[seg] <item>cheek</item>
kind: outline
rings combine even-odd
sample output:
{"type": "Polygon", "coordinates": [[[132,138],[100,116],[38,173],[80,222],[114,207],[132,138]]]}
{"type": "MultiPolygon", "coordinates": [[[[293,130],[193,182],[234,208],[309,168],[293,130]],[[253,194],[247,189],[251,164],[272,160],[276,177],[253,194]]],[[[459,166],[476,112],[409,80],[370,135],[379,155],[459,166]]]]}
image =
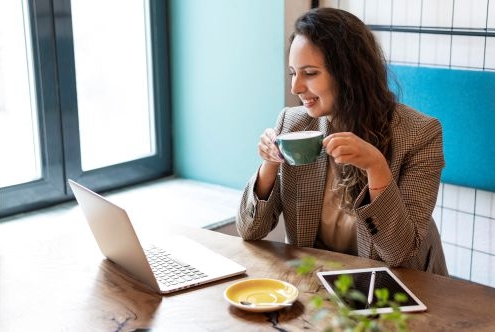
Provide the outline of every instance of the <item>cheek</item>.
{"type": "Polygon", "coordinates": [[[328,91],[325,94],[321,95],[322,106],[327,110],[329,111],[332,109],[335,102],[335,95],[332,93],[328,91]]]}

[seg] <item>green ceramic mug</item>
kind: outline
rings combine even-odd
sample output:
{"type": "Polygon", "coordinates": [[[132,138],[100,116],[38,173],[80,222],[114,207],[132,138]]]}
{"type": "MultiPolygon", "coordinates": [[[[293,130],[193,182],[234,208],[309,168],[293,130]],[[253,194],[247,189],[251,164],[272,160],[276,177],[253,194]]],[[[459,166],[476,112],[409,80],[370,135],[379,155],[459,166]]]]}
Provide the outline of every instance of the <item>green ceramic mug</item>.
{"type": "Polygon", "coordinates": [[[278,147],[286,162],[290,165],[303,165],[315,162],[320,154],[322,147],[323,134],[318,131],[299,131],[297,132],[291,132],[277,136],[276,141],[278,147]]]}

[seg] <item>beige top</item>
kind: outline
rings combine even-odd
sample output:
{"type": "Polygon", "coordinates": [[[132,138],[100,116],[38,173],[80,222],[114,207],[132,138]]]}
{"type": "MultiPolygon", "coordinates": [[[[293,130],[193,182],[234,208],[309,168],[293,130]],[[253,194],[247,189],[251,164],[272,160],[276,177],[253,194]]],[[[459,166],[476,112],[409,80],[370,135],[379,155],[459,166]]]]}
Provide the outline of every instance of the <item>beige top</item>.
{"type": "Polygon", "coordinates": [[[353,255],[358,255],[357,246],[356,217],[346,212],[339,207],[340,196],[333,190],[334,186],[334,182],[333,169],[328,168],[327,175],[320,224],[316,239],[315,247],[353,255]]]}

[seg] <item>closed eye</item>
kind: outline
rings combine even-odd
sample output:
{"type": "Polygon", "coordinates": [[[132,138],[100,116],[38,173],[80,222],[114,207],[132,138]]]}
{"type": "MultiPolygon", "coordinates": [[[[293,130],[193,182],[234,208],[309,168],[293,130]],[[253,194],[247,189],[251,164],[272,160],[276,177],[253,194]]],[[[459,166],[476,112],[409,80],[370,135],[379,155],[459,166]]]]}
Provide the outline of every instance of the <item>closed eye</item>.
{"type": "MultiPolygon", "coordinates": [[[[318,72],[302,72],[301,75],[306,76],[314,76],[318,74],[318,72]]],[[[296,76],[296,73],[294,72],[290,72],[287,74],[291,77],[296,76]]]]}

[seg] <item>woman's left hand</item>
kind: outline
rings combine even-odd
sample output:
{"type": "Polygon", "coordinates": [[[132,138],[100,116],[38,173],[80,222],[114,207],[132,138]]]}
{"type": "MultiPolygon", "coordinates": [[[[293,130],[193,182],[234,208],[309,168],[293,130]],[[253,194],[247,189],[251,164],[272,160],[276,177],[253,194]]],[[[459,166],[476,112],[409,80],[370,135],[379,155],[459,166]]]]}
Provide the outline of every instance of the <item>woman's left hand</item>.
{"type": "Polygon", "coordinates": [[[332,156],[337,164],[349,164],[364,170],[368,171],[379,163],[381,163],[384,158],[381,152],[371,144],[365,141],[351,132],[338,132],[340,133],[335,133],[328,136],[323,140],[323,145],[328,155],[332,156]]]}
{"type": "Polygon", "coordinates": [[[323,141],[323,145],[328,155],[332,156],[337,164],[349,164],[366,171],[370,193],[371,201],[375,199],[379,193],[391,183],[392,179],[392,175],[386,159],[382,153],[377,148],[350,132],[339,132],[327,136],[323,141]]]}

